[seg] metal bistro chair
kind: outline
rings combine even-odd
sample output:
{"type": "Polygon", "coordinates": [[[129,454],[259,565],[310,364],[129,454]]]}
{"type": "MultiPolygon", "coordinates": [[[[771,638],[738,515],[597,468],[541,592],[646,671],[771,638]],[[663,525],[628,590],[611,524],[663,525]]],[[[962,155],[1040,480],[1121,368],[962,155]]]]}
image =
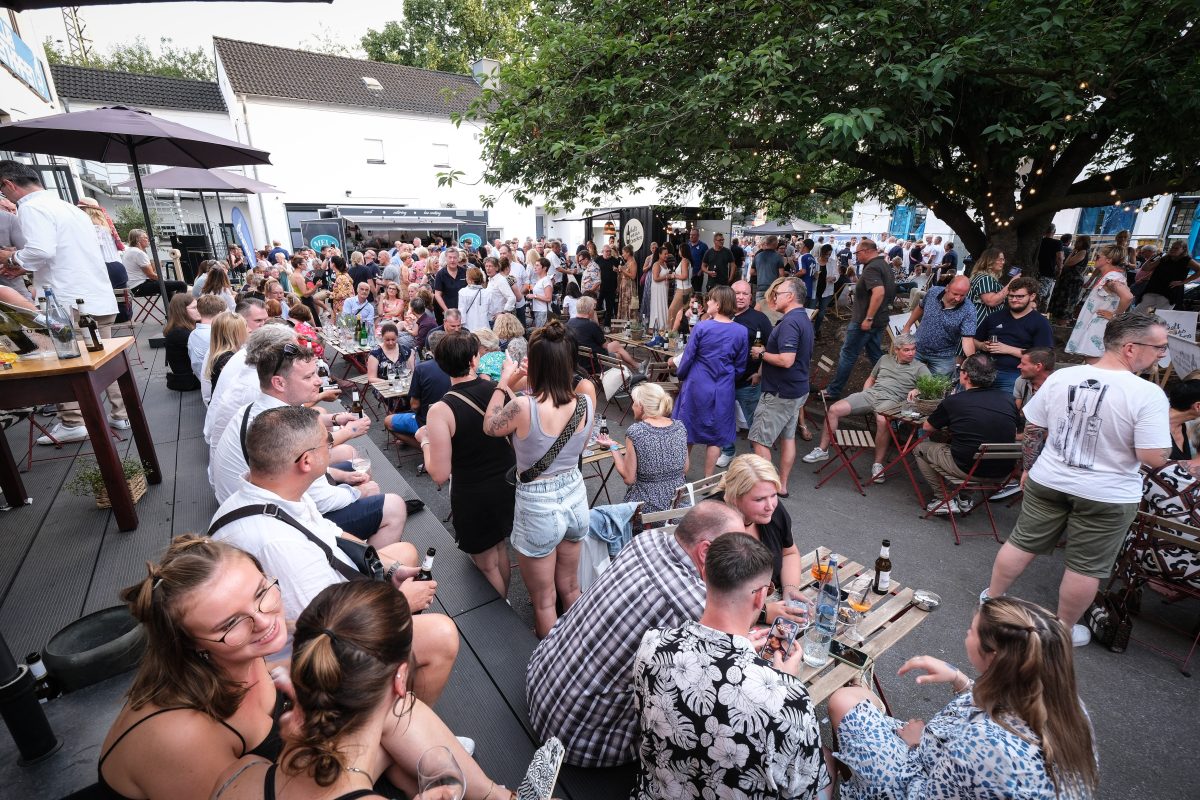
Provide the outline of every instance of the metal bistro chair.
{"type": "Polygon", "coordinates": [[[140,350],[137,340],[137,328],[133,320],[133,307],[129,293],[127,289],[118,289],[113,291],[119,307],[123,307],[127,312],[125,320],[113,323],[110,327],[113,336],[118,335],[118,329],[124,329],[119,333],[133,338],[134,359],[141,368],[148,368],[140,355],[140,350]]]}
{"type": "MultiPolygon", "coordinates": [[[[991,536],[996,542],[1000,541],[989,499],[991,495],[997,492],[1019,475],[1022,467],[1022,442],[1007,443],[985,443],[980,445],[974,457],[972,465],[965,478],[959,480],[947,478],[939,474],[939,482],[943,498],[941,502],[923,514],[922,519],[928,519],[940,509],[945,508],[955,536],[955,545],[961,544],[962,537],[991,536]],[[990,530],[970,533],[960,531],[954,507],[951,502],[957,500],[966,491],[976,491],[981,493],[980,504],[985,508],[990,525],[990,530]],[[975,475],[982,462],[1009,461],[1013,462],[1012,468],[1002,476],[989,478],[975,475]]],[[[918,452],[915,457],[921,457],[918,452]]]]}
{"type": "MultiPolygon", "coordinates": [[[[830,435],[830,447],[833,451],[831,457],[818,469],[814,470],[814,474],[819,474],[836,464],[836,468],[817,483],[814,488],[818,489],[843,470],[847,472],[860,495],[867,496],[862,481],[853,463],[864,451],[873,454],[876,442],[875,435],[868,427],[863,429],[848,428],[841,423],[836,431],[829,428],[829,411],[827,398],[821,392],[819,396],[825,415],[823,425],[830,435]]],[[[876,412],[870,411],[867,416],[873,417],[876,412]]],[[[842,423],[849,417],[842,417],[842,423]]]]}
{"type": "Polygon", "coordinates": [[[158,293],[144,297],[138,296],[127,290],[127,295],[130,299],[132,320],[136,324],[142,324],[152,321],[158,324],[165,324],[165,318],[157,307],[161,299],[158,293]]]}
{"type": "Polygon", "coordinates": [[[632,374],[628,368],[617,358],[609,354],[593,353],[593,357],[600,375],[597,385],[598,392],[604,392],[606,397],[604,406],[600,413],[603,416],[607,416],[607,412],[610,405],[616,402],[618,409],[622,410],[621,424],[623,424],[626,417],[632,410],[632,401],[627,408],[623,409],[617,400],[622,394],[629,397],[632,374]],[[603,386],[603,375],[615,369],[620,376],[620,387],[609,396],[603,386]]]}
{"type": "Polygon", "coordinates": [[[717,493],[721,490],[721,483],[725,473],[721,472],[683,485],[677,488],[672,504],[674,508],[689,508],[717,493]],[[680,506],[686,498],[688,506],[680,506]]]}
{"type": "MultiPolygon", "coordinates": [[[[1169,594],[1162,603],[1169,603],[1184,599],[1200,600],[1200,593],[1193,566],[1200,561],[1200,529],[1144,512],[1139,512],[1132,527],[1122,555],[1106,590],[1112,596],[1114,584],[1119,580],[1124,583],[1123,600],[1127,607],[1132,606],[1140,614],[1146,607],[1139,601],[1144,586],[1149,583],[1169,594]]],[[[1157,653],[1180,663],[1180,672],[1190,677],[1189,665],[1200,643],[1200,619],[1189,631],[1163,622],[1165,627],[1191,638],[1191,644],[1183,658],[1140,639],[1130,638],[1157,653]]]]}

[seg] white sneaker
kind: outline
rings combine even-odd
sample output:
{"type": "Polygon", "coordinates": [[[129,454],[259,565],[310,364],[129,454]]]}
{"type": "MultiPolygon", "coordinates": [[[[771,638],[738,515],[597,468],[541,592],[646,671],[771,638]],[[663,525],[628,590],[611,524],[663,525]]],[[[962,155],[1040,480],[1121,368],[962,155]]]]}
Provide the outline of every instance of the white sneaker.
{"type": "Polygon", "coordinates": [[[468,755],[473,757],[476,748],[476,744],[474,740],[470,738],[461,736],[457,736],[455,737],[467,753],[468,755]]]}
{"type": "Polygon", "coordinates": [[[1090,643],[1092,636],[1090,631],[1086,626],[1079,624],[1075,624],[1072,629],[1072,643],[1074,647],[1083,647],[1090,643]]]}
{"type": "Polygon", "coordinates": [[[989,500],[997,500],[1004,499],[1018,493],[1021,489],[1019,481],[1011,481],[1002,488],[990,496],[989,500]]]}
{"type": "Polygon", "coordinates": [[[975,501],[960,495],[956,500],[961,513],[966,514],[970,512],[975,506],[975,501]]]}
{"type": "Polygon", "coordinates": [[[57,422],[48,429],[49,435],[40,436],[37,440],[38,445],[53,445],[57,443],[67,443],[87,440],[89,436],[86,426],[67,426],[57,422]]]}
{"type": "Polygon", "coordinates": [[[991,599],[987,592],[990,587],[986,587],[979,593],[979,604],[981,605],[987,600],[991,599]]]}
{"type": "Polygon", "coordinates": [[[925,508],[927,512],[931,511],[936,515],[948,515],[952,513],[956,514],[960,513],[960,509],[957,500],[950,500],[948,504],[940,498],[935,498],[928,502],[925,508]]]}
{"type": "Polygon", "coordinates": [[[727,467],[731,462],[734,457],[723,453],[718,457],[716,462],[716,466],[723,469],[727,467]]]}
{"type": "Polygon", "coordinates": [[[802,460],[806,463],[814,463],[829,459],[829,452],[818,447],[814,447],[812,451],[804,456],[802,460]]]}
{"type": "Polygon", "coordinates": [[[130,430],[130,423],[128,419],[120,419],[109,417],[108,419],[108,423],[110,427],[116,430],[130,430]]]}
{"type": "Polygon", "coordinates": [[[873,483],[881,484],[885,482],[884,467],[882,463],[873,463],[871,469],[871,479],[873,483]]]}

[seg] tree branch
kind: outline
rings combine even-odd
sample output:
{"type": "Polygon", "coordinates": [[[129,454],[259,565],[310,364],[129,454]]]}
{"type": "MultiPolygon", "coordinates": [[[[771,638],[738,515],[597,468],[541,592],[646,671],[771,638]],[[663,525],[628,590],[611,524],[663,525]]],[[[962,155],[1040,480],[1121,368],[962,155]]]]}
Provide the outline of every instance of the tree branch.
{"type": "Polygon", "coordinates": [[[1026,203],[1021,211],[1014,213],[1014,220],[1023,220],[1069,208],[1112,205],[1118,201],[1137,200],[1156,195],[1171,193],[1193,186],[1198,174],[1190,172],[1183,175],[1158,180],[1131,187],[1116,189],[1117,195],[1111,195],[1112,190],[1077,193],[1072,193],[1051,198],[1033,205],[1026,203]]]}

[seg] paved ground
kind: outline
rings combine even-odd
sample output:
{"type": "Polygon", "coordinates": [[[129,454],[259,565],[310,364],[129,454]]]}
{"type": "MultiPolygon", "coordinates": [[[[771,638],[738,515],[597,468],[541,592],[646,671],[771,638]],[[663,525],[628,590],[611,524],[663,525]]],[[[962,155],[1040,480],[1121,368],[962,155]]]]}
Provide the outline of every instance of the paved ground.
{"type": "MultiPolygon", "coordinates": [[[[882,657],[877,671],[897,716],[929,718],[951,698],[944,686],[923,687],[895,674],[900,665],[912,655],[931,654],[968,669],[963,641],[980,590],[986,585],[998,544],[990,538],[969,539],[955,547],[948,522],[940,520],[921,521],[907,479],[901,477],[869,489],[865,499],[841,475],[819,490],[813,490],[812,467],[800,463],[793,474],[791,496],[783,502],[793,518],[795,540],[802,550],[825,544],[861,562],[872,563],[882,539],[890,538],[895,579],[909,586],[932,589],[943,597],[943,606],[901,644],[882,657]]],[[[1200,707],[1200,664],[1195,678],[1184,677],[1173,662],[1135,643],[1125,654],[1114,654],[1096,644],[1075,650],[1077,679],[1096,731],[1102,774],[1102,798],[1188,798],[1197,796],[1190,771],[1171,767],[1192,762],[1200,707]]],[[[1184,636],[1163,631],[1153,620],[1168,617],[1187,629],[1196,624],[1197,607],[1164,607],[1149,593],[1143,614],[1149,621],[1136,621],[1134,637],[1147,638],[1177,652],[1187,647],[1184,636]]],[[[1038,559],[1014,588],[1020,596],[1053,608],[1062,571],[1062,556],[1038,559]]],[[[424,476],[414,475],[416,459],[404,459],[400,467],[405,477],[442,519],[448,514],[448,496],[424,476]]],[[[515,565],[511,602],[532,629],[532,613],[515,565]]],[[[996,512],[1002,539],[1015,521],[1017,510],[1000,505],[996,512]]],[[[979,530],[984,518],[971,516],[969,530],[979,530]]],[[[739,441],[739,452],[749,451],[745,441],[739,441]]],[[[615,415],[609,415],[610,424],[617,428],[615,415]]],[[[620,481],[615,475],[610,490],[620,481]]]]}

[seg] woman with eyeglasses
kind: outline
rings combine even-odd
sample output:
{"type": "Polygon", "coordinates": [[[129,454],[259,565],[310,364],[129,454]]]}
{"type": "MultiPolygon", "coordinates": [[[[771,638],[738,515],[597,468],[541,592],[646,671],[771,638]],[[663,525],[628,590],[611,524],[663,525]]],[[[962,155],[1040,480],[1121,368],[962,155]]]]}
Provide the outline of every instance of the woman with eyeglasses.
{"type": "Polygon", "coordinates": [[[967,660],[980,677],[974,682],[957,667],[932,656],[917,656],[902,664],[899,674],[918,673],[917,684],[947,684],[955,695],[945,708],[928,721],[892,719],[881,710],[882,702],[864,686],[842,687],[829,698],[829,714],[839,745],[837,757],[852,773],[839,789],[841,798],[1056,798],[1060,800],[1092,798],[1098,790],[1099,778],[1093,731],[1076,689],[1071,638],[1064,624],[1046,609],[1018,598],[1000,597],[983,601],[964,638],[967,660]]]}
{"type": "MultiPolygon", "coordinates": [[[[222,775],[239,759],[249,755],[265,762],[276,762],[283,748],[279,725],[289,700],[275,689],[266,659],[287,655],[288,633],[278,580],[263,573],[257,560],[241,550],[204,536],[177,536],[158,564],[147,564],[147,576],[120,595],[146,629],[146,650],[123,707],[102,744],[98,772],[102,795],[115,800],[207,800],[223,781],[222,775]]],[[[433,711],[418,699],[410,698],[406,724],[383,730],[376,742],[393,767],[388,775],[410,794],[415,790],[415,764],[426,747],[440,745],[450,748],[468,780],[467,800],[482,800],[491,782],[433,711]]],[[[387,584],[371,582],[400,599],[402,595],[387,584]]],[[[297,647],[297,665],[303,665],[303,652],[297,647]]]]}
{"type": "Polygon", "coordinates": [[[1095,255],[1096,277],[1079,312],[1073,329],[1065,348],[1066,352],[1083,355],[1089,363],[1094,363],[1104,352],[1103,336],[1108,321],[1127,310],[1133,301],[1133,296],[1127,284],[1125,254],[1124,249],[1117,245],[1106,245],[1098,248],[1095,255]]]}
{"type": "Polygon", "coordinates": [[[1005,258],[1003,251],[998,248],[988,248],[981,253],[972,268],[968,298],[974,304],[977,315],[977,324],[982,323],[986,317],[1004,307],[1007,296],[1007,290],[1001,282],[1005,258]]]}

